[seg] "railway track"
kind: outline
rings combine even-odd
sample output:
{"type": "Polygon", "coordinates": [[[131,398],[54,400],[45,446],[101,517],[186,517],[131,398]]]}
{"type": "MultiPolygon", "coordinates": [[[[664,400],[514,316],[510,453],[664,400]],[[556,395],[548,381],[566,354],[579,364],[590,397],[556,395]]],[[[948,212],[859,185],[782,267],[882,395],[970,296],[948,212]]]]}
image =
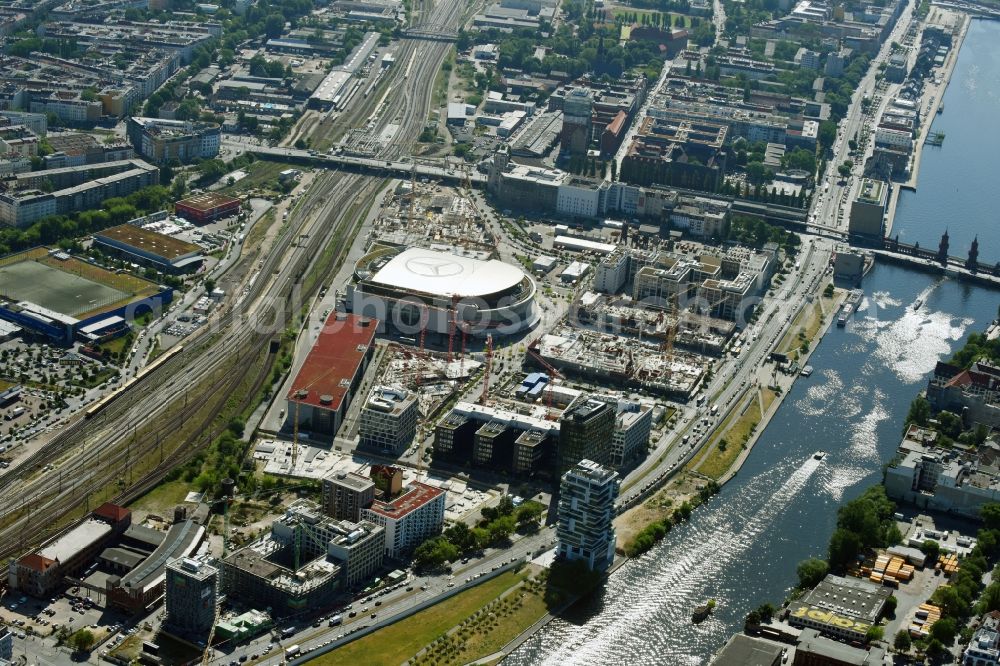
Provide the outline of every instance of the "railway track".
{"type": "MultiPolygon", "coordinates": [[[[59,526],[76,511],[89,508],[90,495],[118,481],[120,489],[113,499],[127,503],[157,485],[170,470],[192,458],[213,439],[210,428],[231,392],[248,381],[254,390],[246,390],[244,404],[253,399],[270,376],[273,358],[266,354],[272,341],[290,324],[277,316],[286,313],[293,322],[306,301],[332,276],[343,261],[364,216],[356,215],[358,208],[373,201],[383,181],[365,175],[343,172],[322,173],[280,237],[263,259],[249,290],[238,306],[228,306],[185,342],[183,351],[146,376],[92,419],[73,421],[30,458],[0,476],[0,557],[10,557],[56,534],[59,526]],[[159,455],[161,459],[137,479],[127,479],[135,462],[159,455]],[[200,418],[193,434],[175,442],[173,437],[192,418],[200,418]],[[319,273],[305,294],[301,289],[303,278],[312,270],[319,273]],[[323,249],[333,244],[339,249],[323,260],[323,249]]],[[[383,150],[383,156],[394,156],[414,141],[427,111],[434,77],[451,46],[437,42],[403,42],[406,55],[417,49],[419,64],[398,100],[394,97],[379,118],[383,128],[389,118],[401,120],[394,142],[383,150]]],[[[462,3],[454,0],[436,5],[431,16],[443,15],[454,23],[462,3]]],[[[353,117],[370,114],[377,95],[372,95],[353,117]]]]}

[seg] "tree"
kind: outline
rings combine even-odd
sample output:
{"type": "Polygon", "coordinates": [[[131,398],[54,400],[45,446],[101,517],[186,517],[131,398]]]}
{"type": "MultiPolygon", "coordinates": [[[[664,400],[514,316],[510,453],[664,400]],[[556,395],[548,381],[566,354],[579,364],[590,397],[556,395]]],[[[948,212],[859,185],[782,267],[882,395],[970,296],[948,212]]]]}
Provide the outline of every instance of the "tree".
{"type": "Polygon", "coordinates": [[[894,649],[900,652],[907,652],[911,647],[912,643],[908,630],[901,629],[896,634],[893,645],[894,649]]]}
{"type": "Polygon", "coordinates": [[[810,558],[798,563],[797,572],[799,580],[799,587],[803,589],[815,587],[827,574],[829,570],[829,565],[824,561],[817,558],[810,558]]]}
{"type": "Polygon", "coordinates": [[[985,525],[988,530],[1000,530],[1000,503],[986,503],[981,508],[979,514],[985,525]]]}
{"type": "Polygon", "coordinates": [[[818,139],[821,146],[825,149],[829,149],[833,144],[837,136],[837,125],[834,121],[826,120],[821,122],[818,131],[818,139]]]}
{"type": "Polygon", "coordinates": [[[766,169],[762,162],[756,161],[752,161],[747,164],[746,169],[748,180],[752,183],[759,185],[765,178],[766,169]]]}
{"type": "Polygon", "coordinates": [[[845,569],[856,561],[858,555],[862,549],[861,541],[857,534],[848,530],[840,528],[835,531],[831,537],[829,548],[829,561],[832,568],[840,570],[845,569]]]}
{"type": "Polygon", "coordinates": [[[897,607],[898,603],[898,598],[894,595],[888,597],[885,602],[884,613],[888,616],[893,616],[897,607]]]}
{"type": "Polygon", "coordinates": [[[924,553],[931,566],[932,566],[937,562],[940,551],[940,546],[938,542],[934,540],[924,540],[920,546],[920,550],[924,553]]]}
{"type": "Polygon", "coordinates": [[[850,175],[853,168],[853,162],[850,160],[845,160],[842,164],[838,166],[838,174],[845,178],[850,175]]]}
{"type": "Polygon", "coordinates": [[[95,643],[95,635],[89,630],[83,629],[74,633],[69,639],[69,644],[75,651],[82,652],[86,652],[90,650],[95,643]]]}
{"type": "Polygon", "coordinates": [[[285,20],[282,14],[274,13],[266,17],[264,25],[264,32],[266,37],[271,38],[275,38],[280,36],[284,29],[285,20]]]}
{"type": "Polygon", "coordinates": [[[942,617],[931,626],[930,633],[931,637],[940,641],[944,646],[948,646],[952,645],[958,632],[957,625],[954,619],[950,617],[942,617]]]}
{"type": "Polygon", "coordinates": [[[879,641],[883,639],[884,635],[884,631],[883,627],[879,626],[871,626],[867,631],[865,637],[866,641],[869,642],[879,641]]]}
{"type": "Polygon", "coordinates": [[[759,614],[761,621],[766,623],[771,621],[773,617],[776,610],[772,604],[768,603],[765,603],[758,607],[757,612],[759,614]]]}
{"type": "Polygon", "coordinates": [[[910,424],[915,424],[919,426],[926,426],[931,416],[931,407],[929,402],[924,396],[919,396],[912,401],[905,422],[904,435],[910,424]]]}
{"type": "Polygon", "coordinates": [[[456,559],[459,555],[458,549],[441,535],[427,540],[420,544],[414,552],[414,563],[418,568],[427,569],[437,568],[449,561],[456,559]]]}

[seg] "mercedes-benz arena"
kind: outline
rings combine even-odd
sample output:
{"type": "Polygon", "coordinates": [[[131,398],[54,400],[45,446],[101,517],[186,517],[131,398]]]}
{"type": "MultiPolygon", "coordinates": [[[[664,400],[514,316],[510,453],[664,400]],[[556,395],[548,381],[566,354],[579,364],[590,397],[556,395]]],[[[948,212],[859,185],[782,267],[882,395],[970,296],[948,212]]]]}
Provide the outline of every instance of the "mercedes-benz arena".
{"type": "Polygon", "coordinates": [[[422,328],[444,335],[450,334],[454,327],[474,336],[513,335],[531,328],[540,320],[535,301],[537,287],[534,280],[517,267],[497,260],[485,261],[424,248],[382,248],[370,252],[357,263],[355,271],[355,283],[348,291],[348,299],[355,314],[377,318],[403,335],[417,336],[422,328]]]}

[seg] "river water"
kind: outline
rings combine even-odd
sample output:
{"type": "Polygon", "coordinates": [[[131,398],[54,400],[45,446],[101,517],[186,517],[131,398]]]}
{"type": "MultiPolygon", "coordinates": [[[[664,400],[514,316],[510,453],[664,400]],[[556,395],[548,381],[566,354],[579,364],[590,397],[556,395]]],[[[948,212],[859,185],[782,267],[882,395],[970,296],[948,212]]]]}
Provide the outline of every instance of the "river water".
{"type": "MultiPolygon", "coordinates": [[[[654,549],[618,570],[594,599],[534,635],[504,662],[507,666],[621,664],[701,665],[739,629],[747,612],[764,602],[779,603],[796,580],[795,565],[806,557],[824,555],[838,506],[881,479],[881,467],[893,456],[909,404],[938,360],[947,358],[970,332],[983,330],[997,311],[998,293],[889,265],[877,265],[865,280],[863,308],[845,329],[832,328],[809,360],[815,374],[797,382],[756,445],[737,477],[654,549]],[[698,626],[690,623],[691,608],[711,598],[717,601],[716,613],[698,626]],[[811,457],[818,448],[829,452],[822,462],[811,457]]],[[[1000,209],[1000,189],[995,186],[995,161],[1000,153],[1000,24],[975,21],[970,29],[938,122],[947,135],[944,148],[925,150],[918,193],[906,193],[896,218],[901,239],[936,245],[943,225],[950,227],[953,254],[962,254],[974,235],[980,235],[981,259],[1000,260],[1000,240],[994,216],[1000,209]]]]}
{"type": "Polygon", "coordinates": [[[991,263],[1000,261],[1000,194],[995,177],[1000,145],[1000,21],[973,20],[944,98],[945,111],[934,119],[931,131],[943,131],[946,137],[942,147],[924,146],[916,191],[903,191],[899,200],[892,235],[910,243],[919,242],[922,247],[937,248],[941,235],[946,228],[950,233],[950,255],[965,257],[974,237],[978,235],[980,246],[979,260],[991,263]]]}

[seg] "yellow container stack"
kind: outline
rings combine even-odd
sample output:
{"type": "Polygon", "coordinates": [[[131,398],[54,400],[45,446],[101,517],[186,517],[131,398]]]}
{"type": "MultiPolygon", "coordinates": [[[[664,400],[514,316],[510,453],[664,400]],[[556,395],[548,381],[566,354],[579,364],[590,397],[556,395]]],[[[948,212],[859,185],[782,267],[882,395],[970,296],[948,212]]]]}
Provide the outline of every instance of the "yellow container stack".
{"type": "MultiPolygon", "coordinates": [[[[899,583],[911,580],[914,572],[914,568],[906,563],[904,559],[898,556],[892,556],[887,554],[883,554],[878,556],[868,576],[870,581],[895,586],[899,583]]],[[[862,568],[863,573],[866,568],[862,568]]]]}
{"type": "Polygon", "coordinates": [[[925,603],[920,605],[915,613],[915,617],[909,628],[910,634],[915,637],[924,637],[928,635],[930,628],[941,617],[941,609],[934,605],[925,603]]]}
{"type": "Polygon", "coordinates": [[[958,571],[960,567],[958,563],[958,558],[956,554],[952,553],[947,553],[939,556],[937,568],[941,569],[946,576],[950,576],[958,571]]]}

